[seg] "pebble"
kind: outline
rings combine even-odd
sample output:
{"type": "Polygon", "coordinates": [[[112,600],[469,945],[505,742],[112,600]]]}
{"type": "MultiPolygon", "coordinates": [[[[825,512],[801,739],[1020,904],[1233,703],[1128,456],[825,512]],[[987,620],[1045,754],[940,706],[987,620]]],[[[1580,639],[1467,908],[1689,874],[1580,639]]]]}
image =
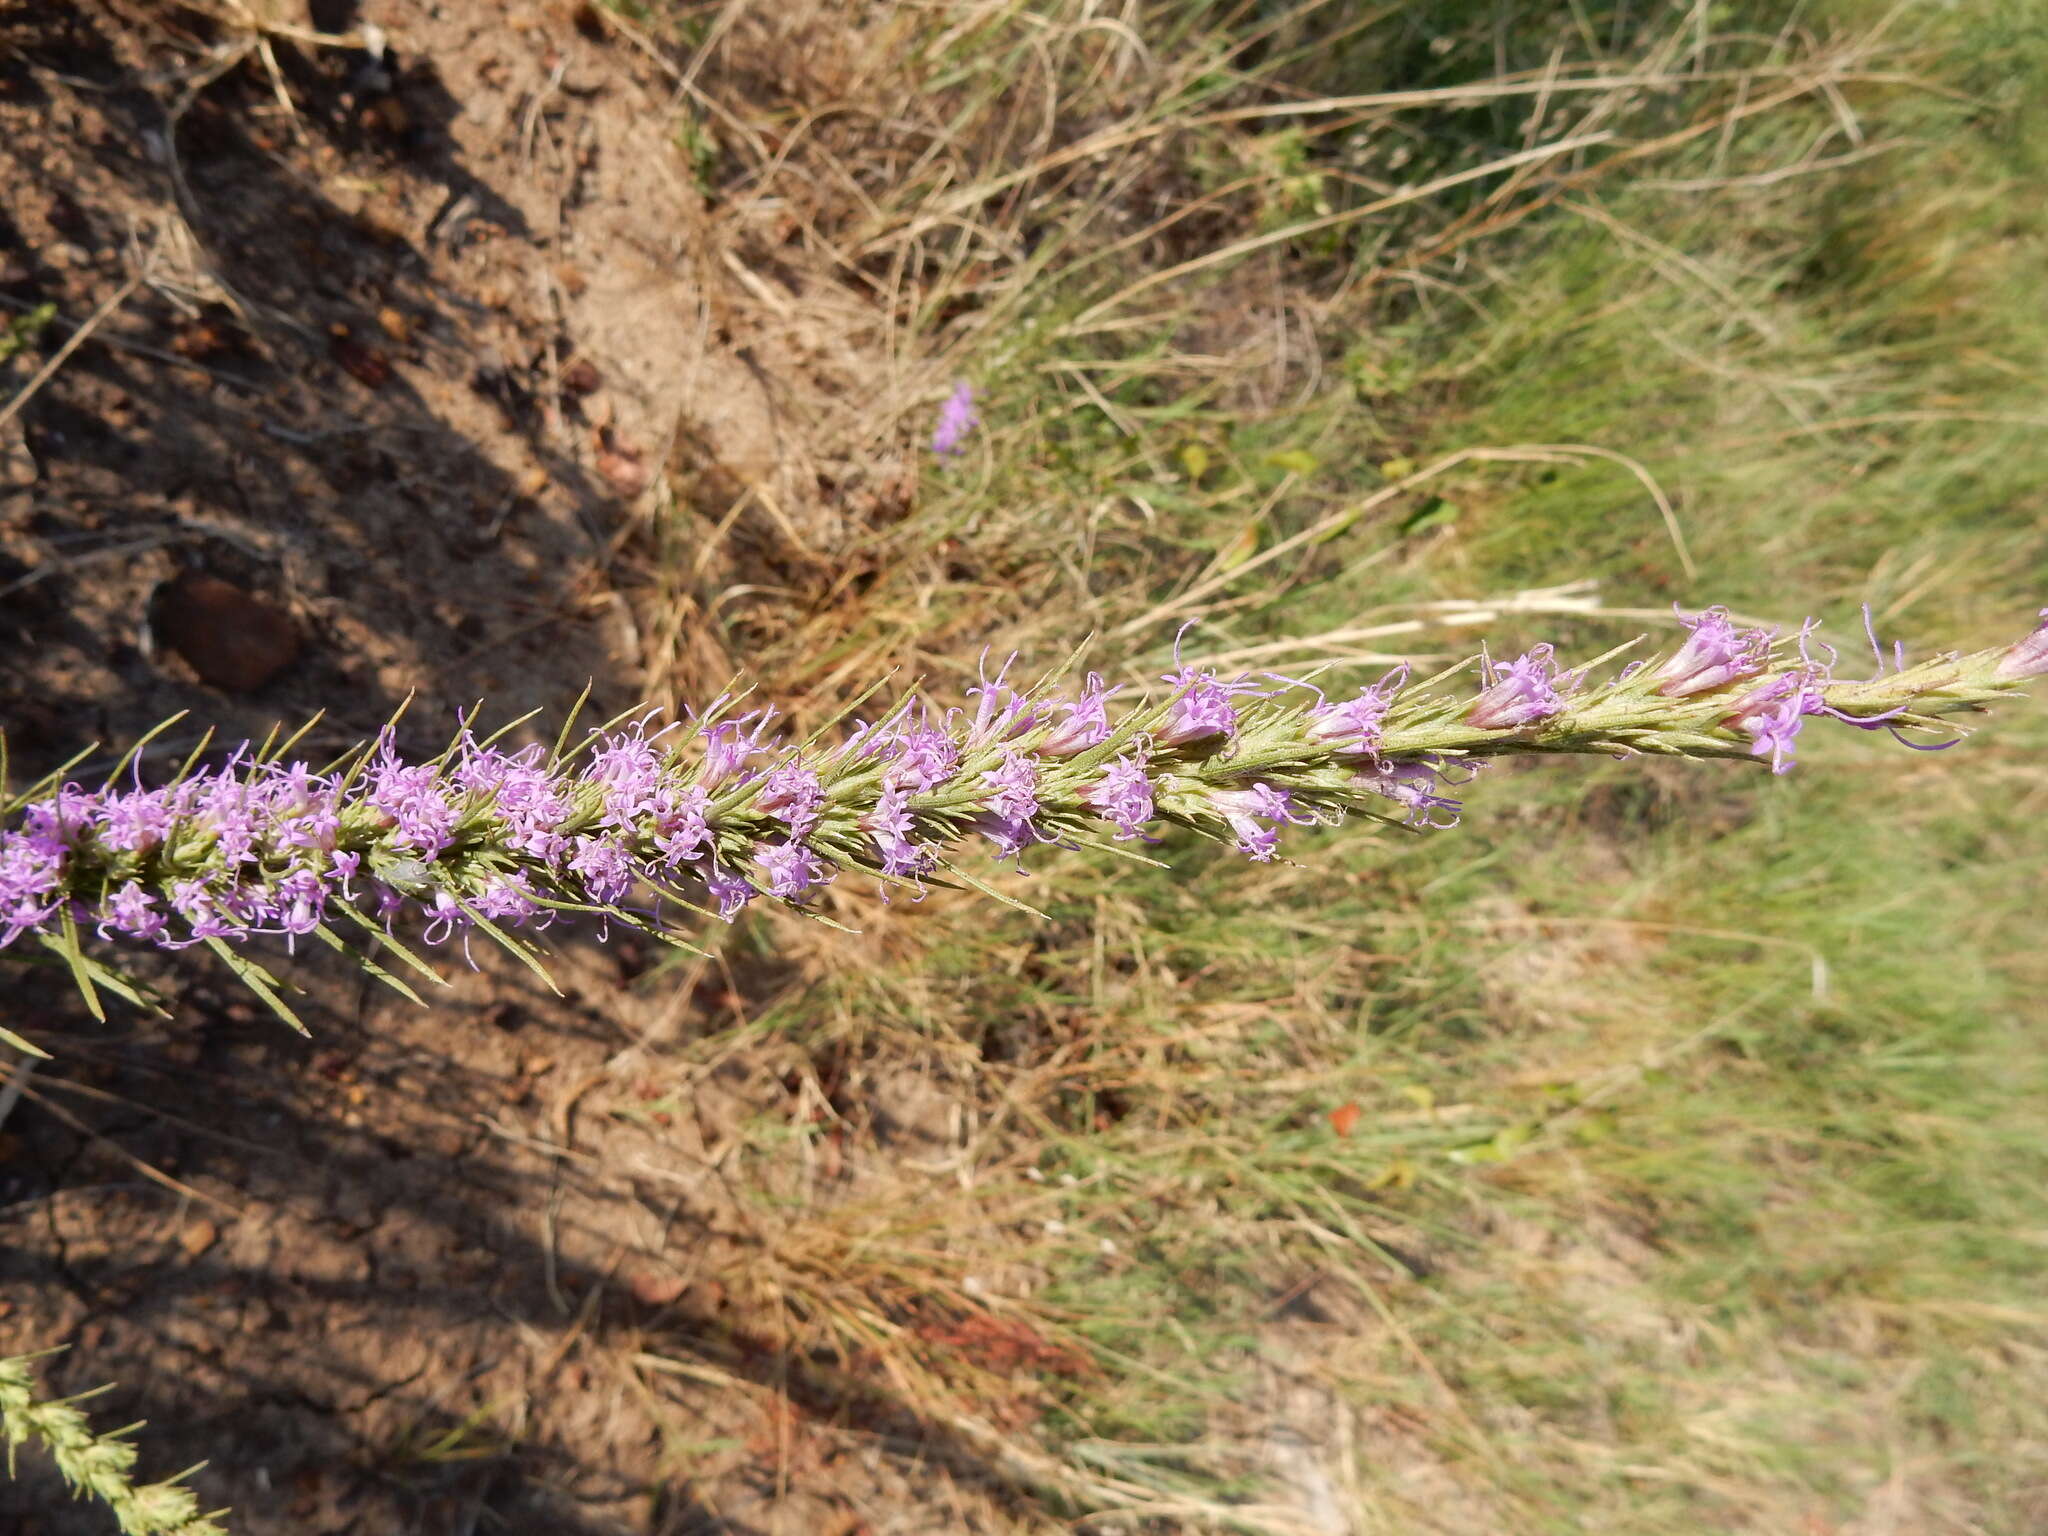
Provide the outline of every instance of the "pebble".
{"type": "Polygon", "coordinates": [[[150,621],[155,639],[181,657],[205,683],[229,692],[249,692],[263,687],[298,659],[301,637],[289,615],[273,602],[215,577],[188,571],[158,588],[152,599],[150,621]]]}

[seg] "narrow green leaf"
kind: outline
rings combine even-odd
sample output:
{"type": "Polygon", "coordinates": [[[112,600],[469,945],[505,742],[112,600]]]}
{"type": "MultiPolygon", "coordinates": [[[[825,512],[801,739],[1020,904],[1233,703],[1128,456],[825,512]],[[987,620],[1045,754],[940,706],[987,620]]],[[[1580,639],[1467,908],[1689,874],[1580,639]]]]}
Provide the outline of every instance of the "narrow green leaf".
{"type": "Polygon", "coordinates": [[[87,1008],[96,1020],[105,1022],[106,1016],[90,970],[80,949],[79,940],[75,921],[67,907],[61,911],[55,946],[67,962],[87,1008]]]}
{"type": "Polygon", "coordinates": [[[1049,915],[1028,904],[999,891],[983,882],[953,862],[942,860],[940,866],[968,887],[1003,904],[1045,922],[1051,922],[1049,915]]]}
{"type": "Polygon", "coordinates": [[[140,756],[150,741],[186,717],[189,711],[180,710],[148,731],[136,740],[122,756],[102,784],[101,794],[111,790],[119,776],[140,756]]]}
{"type": "Polygon", "coordinates": [[[277,992],[278,981],[265,968],[237,952],[218,936],[205,940],[208,947],[291,1028],[304,1037],[311,1038],[311,1032],[277,992]]]}
{"type": "Polygon", "coordinates": [[[372,936],[373,940],[397,956],[410,967],[437,985],[446,985],[445,980],[433,967],[355,907],[342,903],[338,909],[372,936]]]}
{"type": "Polygon", "coordinates": [[[424,1007],[426,1003],[407,982],[382,968],[369,955],[356,951],[330,928],[323,924],[315,930],[321,941],[359,966],[364,972],[381,981],[414,1003],[424,1007]]]}
{"type": "Polygon", "coordinates": [[[3,1026],[0,1026],[0,1042],[5,1044],[29,1056],[44,1060],[54,1059],[51,1054],[3,1026]]]}
{"type": "MultiPolygon", "coordinates": [[[[169,1017],[161,1002],[147,987],[131,980],[78,947],[74,954],[68,954],[56,935],[44,932],[37,935],[40,942],[70,966],[83,966],[98,987],[122,998],[146,1012],[159,1017],[169,1017]]],[[[31,955],[22,959],[35,959],[31,955]]]]}
{"type": "Polygon", "coordinates": [[[558,996],[563,994],[539,960],[536,952],[523,941],[508,933],[458,896],[453,898],[459,908],[485,933],[528,967],[558,996]]]}

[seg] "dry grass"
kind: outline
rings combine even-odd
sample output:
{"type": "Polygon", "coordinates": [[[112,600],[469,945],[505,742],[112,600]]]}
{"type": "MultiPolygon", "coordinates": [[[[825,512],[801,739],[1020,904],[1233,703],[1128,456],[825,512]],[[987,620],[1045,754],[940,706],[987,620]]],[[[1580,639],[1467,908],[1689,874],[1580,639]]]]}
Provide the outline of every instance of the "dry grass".
{"type": "MultiPolygon", "coordinates": [[[[955,891],[894,905],[842,892],[832,913],[860,932],[755,916],[710,961],[652,973],[596,1095],[615,1120],[679,1113],[733,1074],[776,1085],[688,1175],[722,1185],[745,1258],[715,1281],[740,1323],[684,1353],[662,1336],[567,1337],[610,1398],[659,1425],[671,1477],[822,1477],[819,1448],[923,1443],[960,1528],[1344,1531],[2024,1530],[2042,1507],[2041,1319],[2025,1294],[2038,1244],[2040,1056],[2016,999],[2037,982],[2038,826],[2048,795],[2024,728],[1946,759],[1824,758],[1840,785],[1760,794],[1635,765],[1546,782],[1503,772],[1465,833],[1424,846],[1327,840],[1266,869],[1176,847],[1171,877],[1055,852],[996,880],[1052,913],[1045,926],[955,891]],[[688,1427],[706,1395],[750,1403],[755,1437],[706,1445],[688,1427]],[[682,1032],[709,987],[720,1028],[682,1032]]],[[[1890,47],[1885,16],[1823,32],[1720,30],[1705,7],[1655,7],[1645,21],[1534,10],[1497,36],[1491,9],[975,2],[890,7],[728,3],[680,16],[608,8],[596,21],[660,63],[703,216],[697,329],[734,342],[677,403],[668,473],[622,545],[651,700],[699,701],[739,674],[805,723],[887,674],[958,696],[984,647],[1044,665],[1093,632],[1104,671],[1147,675],[1185,618],[1203,618],[1204,650],[1251,667],[1382,665],[1469,652],[1482,632],[1598,637],[1664,619],[1668,599],[1728,600],[1781,620],[1810,601],[1958,641],[2040,567],[2039,482],[2007,462],[2035,414],[1982,377],[2031,374],[2002,257],[1963,198],[2002,196],[1987,162],[1914,161],[1907,214],[1843,211],[1925,138],[1938,60],[1890,47]],[[931,414],[958,376],[976,382],[987,424],[957,461],[924,451],[931,414]],[[2013,509],[1938,528],[1959,464],[2008,489],[2013,509]],[[1998,295],[1960,316],[1960,283],[1998,295]]],[[[516,1439],[520,1412],[483,1402],[400,1436],[402,1456],[429,1462],[516,1439]]],[[[570,1093],[538,1152],[651,1209],[649,1171],[577,1150],[570,1093]]]]}
{"type": "MultiPolygon", "coordinates": [[[[1964,1317],[1951,1304],[1858,1296],[1807,1328],[1735,1254],[1792,1233],[1669,1235],[1723,1156],[1775,1169],[1756,1198],[1825,1223],[1853,1220],[1855,1172],[1797,1175],[1834,1137],[1742,1067],[1744,1041],[1795,1039],[1842,1009],[1841,934],[1716,909],[1742,863],[1682,830],[1755,815],[1660,781],[1678,808],[1646,830],[1621,787],[1617,823],[1490,796],[1504,831],[1404,866],[1364,853],[1250,874],[1193,864],[1174,885],[1049,857],[1025,887],[1056,916],[1048,931],[941,892],[911,910],[850,903],[858,938],[787,924],[754,939],[791,966],[791,982],[746,1024],[833,1064],[829,1136],[884,1152],[841,1194],[780,1207],[779,1303],[944,1414],[1010,1402],[1017,1480],[1101,1515],[1148,1491],[1154,1520],[1292,1530],[1836,1529],[1960,1528],[1991,1504],[1924,1460],[1863,1485],[1859,1427],[1933,1371],[1985,1383],[2032,1371],[2021,1312],[1972,1301],[1976,1345],[1939,1336],[1964,1317]],[[920,1297],[1092,1364],[1085,1373],[1025,1362],[1025,1399],[913,1341],[920,1297]],[[919,1082],[918,1149],[892,1148],[874,1105],[919,1082]],[[1026,1449],[1034,1425],[1066,1448],[1057,1465],[1026,1449]],[[1559,903],[1569,887],[1616,892],[1612,906],[1559,903]],[[1815,1379],[1843,1371],[1857,1384],[1831,1406],[1815,1379]],[[1718,1304],[1688,1289],[1720,1267],[1718,1304]]],[[[1570,332],[1631,337],[1783,414],[1784,434],[1721,426],[1724,450],[1789,443],[1822,464],[1837,433],[2006,420],[1998,409],[1867,410],[1853,360],[1817,379],[1786,366],[1802,318],[1694,234],[1662,235],[1644,196],[1799,198],[1908,142],[1882,125],[1888,103],[1941,94],[1877,27],[1747,39],[1674,11],[1665,30],[1469,84],[1338,93],[1311,40],[1338,10],[1310,4],[1252,27],[1218,9],[1155,42],[1167,12],[985,6],[820,31],[819,13],[720,11],[686,89],[740,165],[716,213],[742,252],[772,218],[791,289],[839,293],[870,328],[851,348],[881,360],[834,439],[903,465],[955,375],[976,380],[989,424],[964,460],[921,468],[902,508],[808,544],[749,496],[671,513],[659,600],[674,635],[650,681],[687,695],[742,669],[803,714],[890,670],[956,688],[982,645],[1040,659],[1093,630],[1107,666],[1139,676],[1180,619],[1204,616],[1211,648],[1249,664],[1367,663],[1464,650],[1478,626],[1654,621],[1655,601],[1606,608],[1590,589],[1444,531],[1463,514],[1492,537],[1523,488],[1602,475],[1625,542],[1677,593],[1734,568],[1770,513],[1701,528],[1692,495],[1611,415],[1580,444],[1430,446],[1510,354],[1570,332]],[[1688,310],[1683,334],[1628,299],[1612,312],[1544,308],[1548,230],[1598,230],[1688,310]],[[829,106],[760,110],[760,82],[799,45],[829,106]],[[1485,115],[1492,133],[1422,142],[1453,108],[1485,115]]],[[[1779,614],[1787,586],[1757,571],[1735,591],[1779,614]]],[[[1903,560],[1872,535],[1836,541],[1847,561],[1903,560]]],[[[1926,592],[1959,570],[1922,565],[1890,582],[1926,592]]],[[[1537,369],[1528,417],[1573,381],[1537,369]]],[[[1947,1069],[1980,1059],[1958,1036],[1935,1049],[1947,1069]]]]}

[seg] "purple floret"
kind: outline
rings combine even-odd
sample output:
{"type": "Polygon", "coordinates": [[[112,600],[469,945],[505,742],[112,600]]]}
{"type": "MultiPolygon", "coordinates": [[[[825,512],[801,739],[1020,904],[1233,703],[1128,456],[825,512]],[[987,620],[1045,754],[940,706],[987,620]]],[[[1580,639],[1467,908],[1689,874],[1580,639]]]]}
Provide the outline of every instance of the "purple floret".
{"type": "Polygon", "coordinates": [[[1742,699],[1728,719],[1729,726],[1752,737],[1751,755],[1769,757],[1773,774],[1787,773],[1795,764],[1795,745],[1806,716],[1824,712],[1826,707],[1812,670],[1804,669],[1769,679],[1742,699]]]}
{"type": "Polygon", "coordinates": [[[1309,711],[1308,735],[1343,755],[1372,756],[1378,749],[1386,716],[1408,675],[1405,665],[1370,687],[1362,687],[1356,698],[1336,703],[1323,701],[1309,711]]]}
{"type": "Polygon", "coordinates": [[[828,868],[803,843],[792,841],[760,847],[755,854],[756,863],[768,879],[767,891],[771,896],[790,901],[798,901],[815,887],[824,884],[830,877],[828,868]]]}
{"type": "Polygon", "coordinates": [[[1105,687],[1100,674],[1090,673],[1080,697],[1075,700],[1054,700],[1047,707],[1066,711],[1066,716],[1035,747],[1040,754],[1055,757],[1070,757],[1098,745],[1110,738],[1111,730],[1107,715],[1107,702],[1121,687],[1105,687]]]}
{"type": "Polygon", "coordinates": [[[874,840],[884,873],[899,877],[915,876],[931,866],[936,857],[935,851],[916,842],[914,818],[908,807],[909,789],[901,786],[884,790],[873,811],[863,818],[862,824],[874,840]]]}
{"type": "Polygon", "coordinates": [[[708,894],[717,904],[719,918],[728,922],[758,894],[753,885],[741,875],[722,868],[714,862],[703,875],[708,894]]]}
{"type": "Polygon", "coordinates": [[[893,742],[893,755],[884,770],[883,779],[885,786],[919,792],[934,789],[951,777],[958,767],[959,749],[948,733],[922,725],[906,731],[893,742]]]}
{"type": "Polygon", "coordinates": [[[66,850],[65,842],[44,832],[28,831],[18,833],[0,832],[0,948],[9,944],[22,932],[39,926],[57,912],[63,901],[62,884],[66,850]]]}
{"type": "Polygon", "coordinates": [[[1714,606],[1683,622],[1690,633],[1683,646],[1656,673],[1662,680],[1658,691],[1666,697],[1685,697],[1719,688],[1761,672],[1768,662],[1774,632],[1762,629],[1737,630],[1725,608],[1714,606]]]}
{"type": "Polygon", "coordinates": [[[1558,713],[1563,705],[1552,645],[1542,643],[1503,667],[1488,660],[1483,664],[1486,686],[1466,715],[1467,723],[1484,730],[1517,729],[1543,721],[1558,713]]]}
{"type": "Polygon", "coordinates": [[[1215,790],[1210,793],[1210,802],[1235,833],[1237,848],[1257,863],[1273,859],[1279,840],[1279,824],[1307,824],[1313,819],[1299,812],[1291,793],[1261,781],[1244,788],[1215,790]]]}
{"type": "Polygon", "coordinates": [[[796,838],[805,836],[816,827],[825,794],[817,774],[797,763],[790,763],[771,772],[763,782],[761,792],[753,803],[752,810],[780,818],[796,838]]]}
{"type": "Polygon", "coordinates": [[[1129,752],[1113,760],[1105,767],[1099,781],[1080,789],[1080,797],[1117,828],[1117,839],[1122,841],[1142,838],[1144,825],[1152,819],[1155,810],[1153,786],[1141,755],[1129,752]]]}
{"type": "Polygon", "coordinates": [[[1994,668],[1994,678],[2003,681],[2015,681],[2041,676],[2048,676],[2048,608],[2043,608],[2039,615],[2042,622],[2027,636],[2010,647],[1994,668]]]}
{"type": "Polygon", "coordinates": [[[603,788],[605,819],[612,827],[625,828],[655,807],[664,778],[664,755],[637,725],[632,732],[609,736],[592,752],[583,778],[603,788]]]}
{"type": "Polygon", "coordinates": [[[1406,821],[1409,826],[1439,830],[1456,826],[1463,808],[1460,799],[1440,793],[1447,784],[1463,784],[1477,771],[1477,764],[1464,764],[1465,779],[1451,779],[1452,768],[1443,759],[1433,758],[1382,764],[1354,775],[1353,784],[1394,801],[1408,811],[1406,821]]]}
{"type": "Polygon", "coordinates": [[[136,882],[128,882],[115,889],[102,901],[97,931],[102,939],[116,935],[144,942],[155,942],[167,932],[167,920],[157,908],[156,898],[136,882]]]}
{"type": "MultiPolygon", "coordinates": [[[[431,861],[450,845],[457,814],[437,767],[433,764],[407,765],[397,760],[387,735],[369,778],[368,802],[391,819],[394,846],[431,861]]],[[[240,814],[215,811],[216,823],[222,830],[224,843],[228,829],[253,833],[253,825],[240,820],[240,814]]]]}

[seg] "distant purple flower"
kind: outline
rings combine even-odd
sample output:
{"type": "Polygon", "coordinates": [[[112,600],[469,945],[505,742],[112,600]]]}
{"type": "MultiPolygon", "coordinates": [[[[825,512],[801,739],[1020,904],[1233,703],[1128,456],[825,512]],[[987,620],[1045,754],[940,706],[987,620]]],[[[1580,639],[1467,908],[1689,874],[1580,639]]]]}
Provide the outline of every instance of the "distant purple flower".
{"type": "Polygon", "coordinates": [[[974,408],[975,391],[969,383],[961,380],[941,407],[939,418],[932,440],[932,452],[943,457],[961,453],[964,439],[980,424],[981,419],[974,408]]]}
{"type": "Polygon", "coordinates": [[[1153,786],[1141,754],[1127,753],[1111,761],[1105,768],[1100,779],[1079,791],[1082,799],[1118,828],[1117,839],[1122,842],[1143,836],[1142,828],[1155,814],[1153,786]]]}
{"type": "Polygon", "coordinates": [[[755,855],[756,863],[768,878],[767,893],[782,900],[797,901],[830,878],[828,868],[801,842],[792,841],[758,848],[755,855]]]}
{"type": "Polygon", "coordinates": [[[1556,672],[1553,647],[1542,643],[1503,667],[1488,661],[1484,664],[1486,686],[1466,714],[1467,724],[1489,730],[1516,729],[1547,719],[1561,711],[1563,704],[1557,685],[1561,680],[1556,672]]]}
{"type": "Polygon", "coordinates": [[[1657,691],[1668,697],[1685,697],[1715,689],[1760,673],[1767,665],[1774,633],[1763,629],[1737,630],[1725,608],[1714,606],[1683,622],[1690,633],[1680,650],[1656,672],[1663,680],[1657,691]]]}
{"type": "Polygon", "coordinates": [[[1052,700],[1050,707],[1066,710],[1066,717],[1037,743],[1036,750],[1043,755],[1055,757],[1073,756],[1107,740],[1111,734],[1106,707],[1108,699],[1121,690],[1119,686],[1105,687],[1099,674],[1090,673],[1078,700],[1052,700]]]}
{"type": "Polygon", "coordinates": [[[2016,681],[2041,676],[2048,676],[2048,608],[2043,608],[2039,615],[2042,622],[2027,636],[2009,648],[1994,668],[1993,677],[2003,681],[2016,681]]]}

